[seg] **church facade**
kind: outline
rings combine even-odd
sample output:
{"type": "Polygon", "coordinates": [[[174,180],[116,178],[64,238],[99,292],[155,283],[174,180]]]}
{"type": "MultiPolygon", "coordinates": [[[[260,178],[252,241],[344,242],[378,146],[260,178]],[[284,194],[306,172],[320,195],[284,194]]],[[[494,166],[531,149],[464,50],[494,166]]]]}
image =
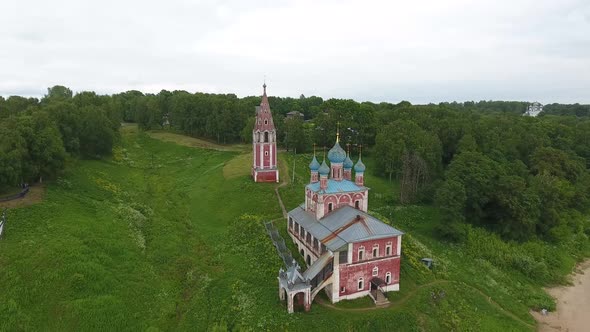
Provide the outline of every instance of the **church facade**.
{"type": "Polygon", "coordinates": [[[266,92],[266,84],[264,84],[262,98],[260,106],[256,108],[256,115],[255,124],[253,130],[253,158],[251,174],[255,182],[279,182],[279,172],[277,164],[276,132],[266,92]]]}
{"type": "Polygon", "coordinates": [[[287,213],[288,233],[300,253],[304,258],[307,269],[301,272],[298,265],[289,267],[287,271],[280,271],[279,280],[281,299],[290,296],[289,312],[293,311],[293,303],[304,304],[305,310],[309,310],[314,298],[320,290],[324,290],[333,303],[346,299],[370,296],[378,306],[388,303],[384,293],[399,290],[401,247],[402,232],[367,213],[369,188],[365,187],[364,180],[365,166],[360,155],[356,164],[350,159],[350,155],[343,150],[337,137],[335,145],[328,153],[329,167],[324,159],[321,165],[314,156],[310,164],[310,182],[305,188],[305,202],[287,213]]]}

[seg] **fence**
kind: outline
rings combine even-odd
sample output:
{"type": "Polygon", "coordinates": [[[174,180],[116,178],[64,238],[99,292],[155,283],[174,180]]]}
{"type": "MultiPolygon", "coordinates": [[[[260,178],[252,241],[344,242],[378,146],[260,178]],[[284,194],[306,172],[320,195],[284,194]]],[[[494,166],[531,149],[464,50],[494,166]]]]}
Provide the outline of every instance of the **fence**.
{"type": "Polygon", "coordinates": [[[6,218],[7,209],[4,209],[1,216],[0,217],[0,238],[2,238],[3,230],[7,217],[6,218]]]}
{"type": "Polygon", "coordinates": [[[12,200],[24,197],[28,192],[29,192],[30,188],[28,185],[19,193],[4,197],[0,197],[0,202],[3,202],[12,200]]]}

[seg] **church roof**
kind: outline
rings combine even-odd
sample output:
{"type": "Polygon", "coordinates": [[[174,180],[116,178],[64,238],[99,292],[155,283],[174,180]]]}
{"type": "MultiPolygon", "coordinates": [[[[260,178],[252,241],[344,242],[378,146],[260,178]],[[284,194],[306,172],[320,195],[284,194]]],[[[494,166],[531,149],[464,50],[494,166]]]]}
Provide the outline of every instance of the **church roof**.
{"type": "Polygon", "coordinates": [[[289,216],[291,217],[307,231],[309,232],[330,250],[333,252],[338,251],[350,243],[402,235],[402,232],[367,213],[347,205],[339,208],[333,211],[319,220],[317,220],[314,213],[306,211],[302,204],[289,212],[289,216]]]}
{"type": "Polygon", "coordinates": [[[255,127],[254,125],[254,131],[274,131],[275,128],[266,92],[266,83],[263,86],[263,93],[261,103],[259,107],[257,107],[255,127]]]}
{"type": "Polygon", "coordinates": [[[346,158],[343,163],[344,170],[345,169],[352,169],[353,165],[353,161],[350,158],[349,154],[347,154],[346,158]]]}
{"type": "Polygon", "coordinates": [[[314,156],[310,164],[309,165],[310,170],[313,171],[318,171],[318,170],[320,167],[321,166],[314,155],[314,156]]]}
{"type": "MultiPolygon", "coordinates": [[[[320,175],[328,175],[330,173],[330,169],[327,165],[324,158],[324,160],[319,168],[319,171],[320,175]]],[[[318,185],[319,187],[319,182],[318,185]]]]}
{"type": "Polygon", "coordinates": [[[331,163],[341,163],[345,160],[346,156],[346,152],[342,148],[337,140],[334,146],[329,150],[328,155],[328,159],[329,159],[331,163]]]}
{"type": "Polygon", "coordinates": [[[358,192],[362,191],[366,187],[360,187],[353,182],[345,179],[338,181],[331,179],[327,179],[327,187],[324,191],[320,189],[320,182],[311,183],[307,185],[307,188],[317,193],[321,192],[327,194],[349,192],[358,192]]]}
{"type": "Polygon", "coordinates": [[[359,155],[359,159],[354,167],[355,172],[359,173],[363,173],[365,171],[366,167],[362,161],[361,157],[359,155]]]}

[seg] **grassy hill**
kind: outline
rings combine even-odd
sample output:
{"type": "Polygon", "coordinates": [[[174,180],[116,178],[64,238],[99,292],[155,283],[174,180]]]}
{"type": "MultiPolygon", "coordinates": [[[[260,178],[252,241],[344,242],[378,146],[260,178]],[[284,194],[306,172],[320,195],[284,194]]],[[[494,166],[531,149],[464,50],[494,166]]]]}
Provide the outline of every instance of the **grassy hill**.
{"type": "MultiPolygon", "coordinates": [[[[183,144],[174,144],[174,136],[165,135],[167,142],[151,137],[133,127],[124,127],[122,143],[110,160],[75,162],[63,177],[47,185],[44,202],[29,207],[10,210],[4,237],[0,241],[0,330],[151,330],[352,330],[402,330],[406,331],[465,330],[534,330],[534,321],[529,313],[530,308],[551,307],[554,302],[541,290],[541,285],[517,267],[500,263],[495,256],[535,252],[542,257],[552,252],[565,257],[575,249],[564,247],[552,248],[540,243],[534,248],[505,243],[485,231],[472,229],[467,244],[449,245],[436,240],[433,230],[438,217],[436,209],[426,206],[399,207],[394,204],[395,185],[368,173],[365,183],[371,188],[369,208],[407,233],[404,241],[400,292],[390,296],[393,306],[375,311],[364,299],[336,304],[332,307],[314,303],[311,313],[287,314],[284,304],[279,302],[276,276],[281,263],[264,231],[262,220],[280,219],[282,215],[274,191],[276,184],[254,184],[248,177],[249,163],[236,162],[247,159],[241,149],[216,150],[204,149],[185,140],[183,144]],[[433,257],[438,265],[434,271],[427,270],[418,260],[423,257],[433,257]]],[[[288,210],[301,202],[310,156],[281,155],[281,161],[291,182],[279,190],[288,210]],[[292,163],[297,171],[292,182],[292,163]]],[[[555,267],[565,275],[576,260],[560,260],[555,267]]],[[[284,222],[278,224],[285,231],[284,222]]]]}

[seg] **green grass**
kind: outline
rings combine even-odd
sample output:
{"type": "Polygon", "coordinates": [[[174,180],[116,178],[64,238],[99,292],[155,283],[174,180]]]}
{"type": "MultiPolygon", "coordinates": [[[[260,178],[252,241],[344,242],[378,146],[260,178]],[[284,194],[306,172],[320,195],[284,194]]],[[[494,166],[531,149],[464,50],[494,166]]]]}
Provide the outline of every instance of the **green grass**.
{"type": "MultiPolygon", "coordinates": [[[[355,312],[346,309],[372,307],[367,298],[338,304],[336,309],[314,304],[310,313],[287,314],[284,304],[279,302],[276,275],[281,263],[262,225],[261,221],[282,218],[274,191],[276,184],[254,184],[237,161],[248,159],[238,151],[221,151],[184,146],[151,138],[132,127],[123,129],[122,146],[116,149],[112,159],[101,161],[80,161],[73,164],[62,178],[48,184],[45,199],[42,203],[25,208],[10,210],[4,238],[0,242],[0,330],[119,330],[124,331],[213,330],[354,330],[415,331],[458,330],[465,331],[532,330],[534,322],[528,312],[532,303],[546,300],[540,285],[517,271],[496,266],[484,258],[474,258],[467,246],[453,246],[438,241],[432,231],[438,220],[438,210],[427,206],[392,207],[397,191],[397,185],[367,172],[366,183],[371,189],[369,207],[405,232],[400,292],[388,294],[393,306],[387,309],[355,312]],[[436,258],[437,268],[431,272],[418,261],[425,256],[436,258]],[[443,297],[432,298],[433,293],[445,292],[443,297]]],[[[280,161],[291,166],[295,160],[295,181],[279,189],[288,211],[302,202],[304,185],[309,181],[307,166],[311,156],[281,154],[280,161]]],[[[285,223],[278,221],[277,226],[287,240],[285,223]]],[[[573,260],[560,267],[565,272],[573,260]]],[[[291,182],[293,174],[282,172],[291,182]]],[[[369,157],[365,164],[373,165],[369,157]]]]}

